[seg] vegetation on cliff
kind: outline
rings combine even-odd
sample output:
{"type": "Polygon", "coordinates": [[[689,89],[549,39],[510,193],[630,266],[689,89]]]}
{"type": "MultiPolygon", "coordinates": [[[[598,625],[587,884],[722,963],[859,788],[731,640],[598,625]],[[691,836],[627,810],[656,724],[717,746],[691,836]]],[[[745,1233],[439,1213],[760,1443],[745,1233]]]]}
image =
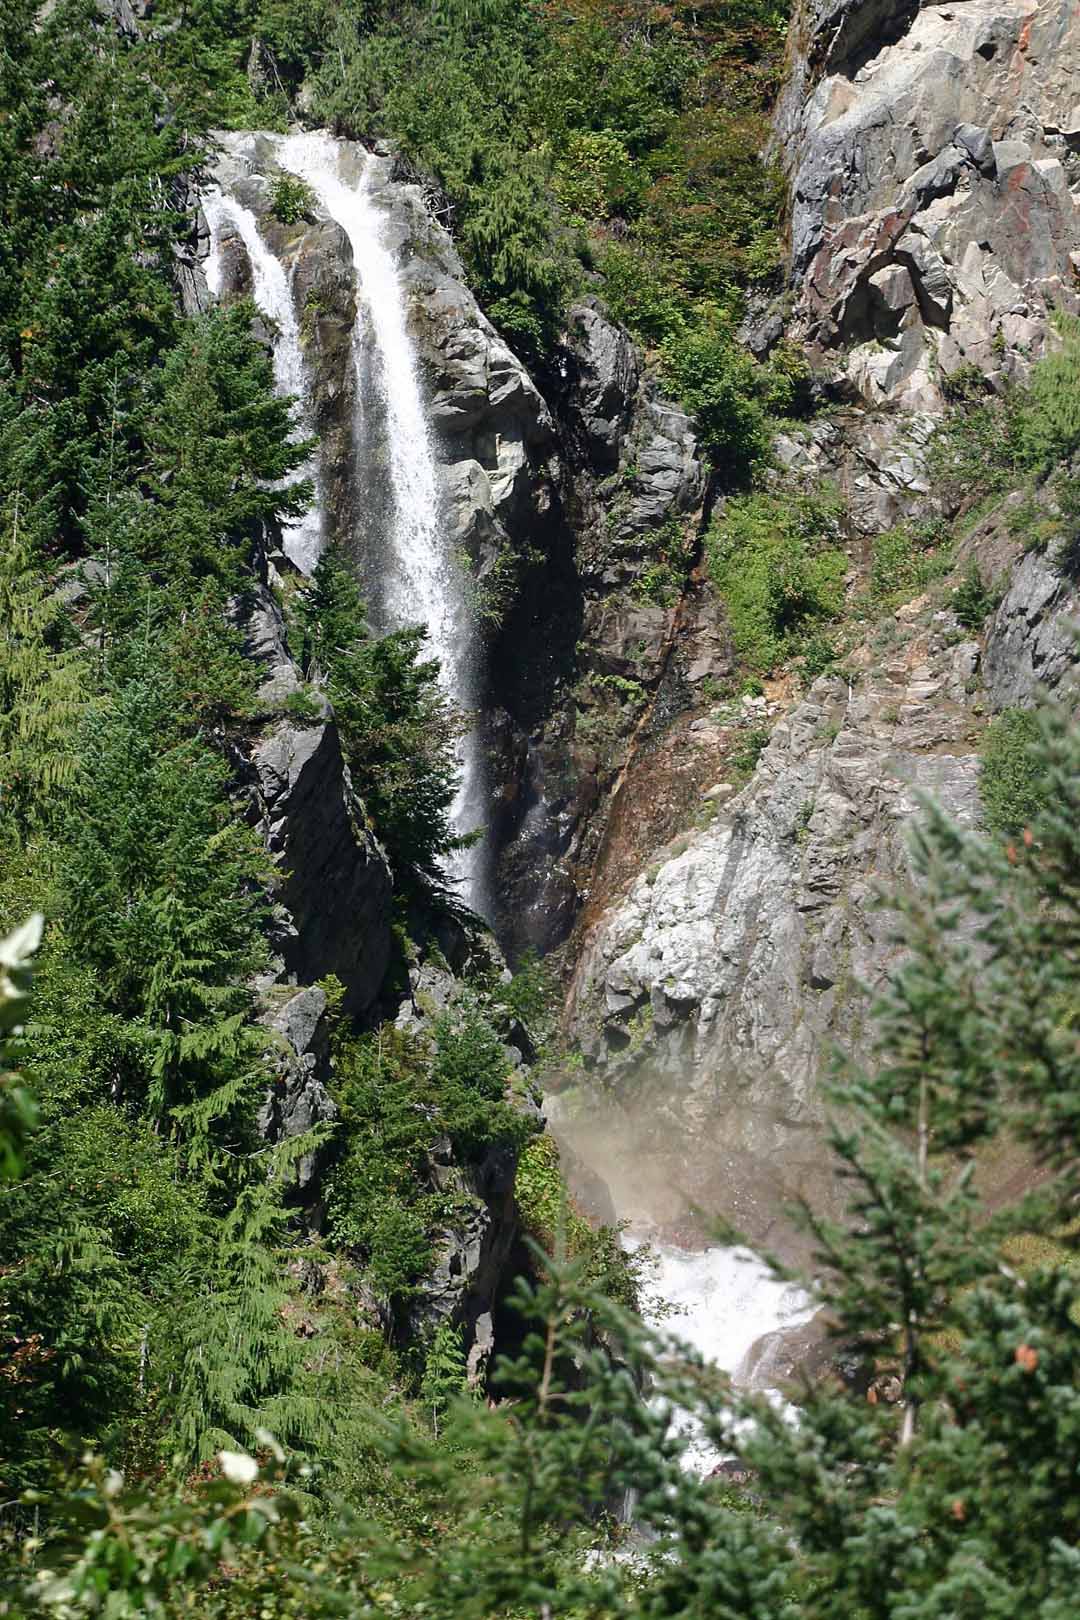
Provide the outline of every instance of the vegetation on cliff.
{"type": "MultiPolygon", "coordinates": [[[[290,1465],[275,1436],[262,1431],[252,1453],[223,1446],[214,1476],[140,1490],[88,1457],[81,1484],[50,1496],[45,1534],[23,1539],[0,1599],[10,1613],[88,1613],[194,1615],[423,1613],[438,1616],[546,1613],[774,1620],[780,1611],[812,1620],[1025,1615],[1062,1620],[1073,1611],[1079,1531],[1075,1491],[1079,1376],[1075,1269],[1060,1262],[1074,1242],[1080,1079],[1074,1031],[1080,855],[1080,736],[1064,710],[1042,709],[1032,752],[1045,804],[1015,841],[987,840],[931,814],[913,844],[920,889],[896,905],[893,922],[908,954],[877,1007],[877,1040],[869,1067],[837,1066],[831,1093],[838,1110],[831,1142],[852,1188],[850,1214],[840,1223],[806,1214],[818,1251],[817,1291],[849,1362],[861,1362],[876,1399],[831,1377],[800,1389],[798,1422],[665,1344],[587,1281],[582,1266],[549,1261],[547,1281],[520,1291],[525,1333],[519,1355],[504,1359],[492,1388],[513,1400],[485,1408],[461,1394],[461,1352],[443,1332],[420,1395],[439,1427],[425,1438],[420,1414],[357,1430],[331,1472],[346,1496],[330,1506],[316,1475],[290,1465]],[[1023,1141],[1045,1168],[1038,1190],[987,1215],[969,1173],[973,1155],[1006,1140],[1023,1141]],[[686,1472],[671,1403],[692,1412],[714,1444],[737,1453],[753,1474],[752,1496],[686,1472]],[[654,1536],[627,1544],[606,1513],[633,1487],[636,1522],[654,1536]],[[643,1403],[637,1386],[644,1376],[664,1399],[643,1403]]],[[[319,1363],[323,1400],[337,1376],[333,1357],[319,1363]]],[[[379,1366],[352,1390],[374,1394],[387,1373],[379,1366]]],[[[33,1130],[24,1108],[16,1132],[33,1130]]]]}
{"type": "MultiPolygon", "coordinates": [[[[908,958],[879,1009],[880,1040],[868,1072],[838,1071],[834,1146],[855,1191],[849,1223],[810,1222],[820,1250],[819,1294],[865,1368],[903,1377],[902,1410],[826,1384],[804,1389],[796,1426],[657,1339],[636,1317],[637,1277],[612,1232],[593,1233],[568,1205],[559,1168],[529,1109],[524,987],[480,966],[415,1028],[338,1025],[333,1043],[336,1119],[269,1146],[257,1117],[276,1075],[257,988],[268,970],[275,878],[241,803],[242,761],[265,702],[236,624],[277,527],[311,496],[296,475],[305,458],[245,307],[182,319],[174,293],[175,255],[190,228],[190,185],[212,125],[283,119],[301,85],[343,129],[391,135],[438,186],[489,312],[533,355],[546,353],[566,299],[591,276],[676,383],[730,483],[762,457],[768,415],[798,401],[797,357],[758,368],[732,339],[746,287],[766,283],[775,265],[777,190],[757,156],[780,19],[756,3],[652,8],[623,0],[406,6],[164,1],[145,30],[87,0],[11,1],[0,20],[0,905],[5,928],[45,913],[32,1014],[25,998],[38,925],[0,945],[0,1455],[0,1614],[555,1616],[947,1620],[968,1615],[1065,1620],[1076,1603],[1079,1422],[1075,1274],[1059,1264],[1075,1219],[1080,1085],[1075,1035],[1080,741],[1061,712],[1000,721],[987,754],[988,841],[932,818],[915,851],[922,887],[897,916],[908,958]],[[502,1360],[483,1387],[449,1319],[422,1328],[413,1312],[442,1235],[477,1207],[460,1177],[517,1155],[517,1205],[537,1248],[519,1255],[518,1315],[500,1298],[502,1360]],[[967,1173],[972,1149],[1018,1136],[1047,1171],[1038,1194],[987,1219],[967,1173]],[[757,1471],[756,1502],[685,1472],[676,1405],[757,1471]],[[321,1152],[324,1227],[313,1237],[295,1217],[297,1164],[321,1152]],[[1018,1275],[1008,1258],[1018,1233],[1047,1239],[1050,1259],[1018,1275]],[[615,1516],[632,1489],[644,1538],[630,1549],[615,1516]]],[[[328,557],[289,626],[307,677],[334,701],[344,753],[405,899],[397,925],[444,926],[454,727],[418,633],[371,637],[349,574],[328,557]]],[[[841,580],[834,515],[819,502],[781,511],[758,493],[731,502],[709,548],[748,668],[763,672],[838,616],[841,580]]],[[[1076,450],[1077,337],[1066,325],[1061,351],[1016,400],[1014,457],[1034,478],[1076,450]]],[[[912,558],[903,535],[880,551],[879,598],[912,558]]],[[[323,714],[311,694],[292,703],[298,724],[323,714]]]]}

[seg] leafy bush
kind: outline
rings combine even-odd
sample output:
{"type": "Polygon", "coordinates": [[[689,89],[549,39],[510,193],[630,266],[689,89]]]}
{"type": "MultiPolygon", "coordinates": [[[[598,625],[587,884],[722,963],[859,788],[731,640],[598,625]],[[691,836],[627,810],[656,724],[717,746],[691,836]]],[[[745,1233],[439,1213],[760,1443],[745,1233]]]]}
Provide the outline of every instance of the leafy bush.
{"type": "Polygon", "coordinates": [[[1038,764],[1041,733],[1037,716],[1029,710],[1015,708],[1004,711],[988,728],[983,750],[980,790],[987,825],[996,833],[1016,835],[1033,822],[1046,803],[1043,777],[1038,764]]]}
{"type": "Polygon", "coordinates": [[[900,526],[874,536],[870,583],[871,595],[877,610],[889,609],[921,593],[949,567],[949,553],[938,525],[900,526]]]}
{"type": "Polygon", "coordinates": [[[1018,412],[1018,447],[1023,462],[1040,474],[1067,460],[1080,448],[1080,319],[1059,313],[1053,317],[1053,325],[1060,339],[1061,348],[1047,354],[1034,366],[1027,395],[1018,412]]]}
{"type": "Polygon", "coordinates": [[[546,1254],[560,1264],[570,1260],[579,1262],[584,1277],[603,1297],[633,1311],[640,1307],[644,1282],[652,1267],[652,1253],[646,1244],[629,1251],[621,1244],[621,1227],[601,1226],[595,1229],[585,1220],[570,1194],[561,1168],[559,1149],[553,1137],[542,1133],[528,1142],[520,1155],[515,1182],[515,1197],[525,1232],[546,1254]]]}
{"type": "Polygon", "coordinates": [[[661,349],[664,369],[683,404],[694,417],[703,444],[731,483],[743,482],[750,469],[764,456],[768,442],[765,407],[758,396],[756,365],[749,355],[737,346],[724,322],[709,322],[667,338],[661,349]]]}
{"type": "Polygon", "coordinates": [[[270,210],[282,224],[291,225],[303,219],[312,217],[314,199],[308,186],[301,178],[283,172],[275,178],[271,189],[270,210]]]}
{"type": "Polygon", "coordinates": [[[768,744],[770,733],[765,727],[754,727],[740,731],[731,751],[728,762],[732,772],[741,781],[745,781],[752,775],[764,750],[768,744]]]}
{"type": "Polygon", "coordinates": [[[325,718],[324,709],[312,687],[305,686],[291,690],[286,696],[283,707],[286,715],[301,726],[313,726],[321,724],[325,718]]]}
{"type": "Polygon", "coordinates": [[[959,585],[954,589],[951,603],[952,609],[959,623],[967,629],[980,630],[995,604],[994,593],[984,585],[979,565],[972,559],[969,563],[959,585]]]}
{"type": "Polygon", "coordinates": [[[762,675],[801,650],[807,637],[820,633],[821,626],[841,614],[847,557],[835,544],[839,536],[839,507],[826,496],[784,498],[767,493],[730,498],[705,539],[710,576],[725,601],[737,655],[746,669],[762,675]]]}

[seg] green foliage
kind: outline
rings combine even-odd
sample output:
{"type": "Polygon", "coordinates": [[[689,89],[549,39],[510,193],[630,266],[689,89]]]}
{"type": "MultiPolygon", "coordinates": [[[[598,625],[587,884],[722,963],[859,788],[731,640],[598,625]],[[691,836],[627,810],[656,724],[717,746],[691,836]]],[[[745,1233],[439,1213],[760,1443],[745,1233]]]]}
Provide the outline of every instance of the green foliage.
{"type": "Polygon", "coordinates": [[[1044,473],[1070,458],[1080,446],[1080,320],[1060,313],[1052,319],[1061,346],[1050,352],[1033,368],[1028,392],[1018,411],[1017,439],[1020,459],[1037,473],[1044,473]]]}
{"type": "Polygon", "coordinates": [[[574,1203],[562,1173],[558,1146],[553,1137],[545,1133],[533,1137],[520,1152],[514,1186],[515,1197],[524,1232],[549,1260],[578,1262],[583,1279],[603,1298],[633,1312],[641,1307],[644,1284],[653,1262],[647,1244],[628,1250],[621,1243],[622,1226],[591,1226],[574,1203]]]}
{"type": "Polygon", "coordinates": [[[969,562],[960,582],[953,591],[951,605],[958,622],[965,628],[977,631],[982,629],[986,619],[995,606],[994,593],[985,586],[978,563],[974,559],[969,562]]]}
{"type": "Polygon", "coordinates": [[[428,895],[445,892],[444,858],[464,844],[450,826],[450,811],[456,790],[457,770],[454,747],[460,726],[438,684],[438,663],[420,658],[426,632],[420,628],[402,630],[377,639],[368,634],[360,591],[344,559],[333,549],[326,550],[317,565],[310,590],[300,599],[298,615],[303,662],[308,673],[321,677],[333,706],[354,783],[389,855],[400,887],[428,895]]]}
{"type": "Polygon", "coordinates": [[[501,1041],[476,996],[467,993],[434,1022],[430,1041],[385,1025],[374,1033],[340,1042],[336,1054],[336,1097],[341,1117],[338,1158],[328,1177],[327,1224],[334,1242],[364,1258],[370,1279],[381,1296],[396,1304],[407,1300],[431,1263],[434,1237],[448,1221],[451,1225],[467,1207],[467,1195],[440,1192],[432,1168],[448,1142],[456,1165],[476,1163],[494,1148],[515,1152],[535,1133],[535,1123],[509,1100],[510,1066],[501,1041]]]}
{"type": "Polygon", "coordinates": [[[870,594],[878,611],[887,610],[925,591],[930,584],[948,570],[950,559],[947,545],[943,545],[940,525],[932,524],[921,526],[901,526],[884,532],[874,537],[871,567],[870,594]]]}
{"type": "Polygon", "coordinates": [[[274,395],[270,357],[250,336],[251,308],[240,304],[187,323],[156,379],[144,428],[149,457],[148,488],[153,501],[135,536],[139,554],[171,582],[185,584],[213,576],[236,588],[253,545],[271,523],[303,512],[311,497],[310,484],[271,488],[302,463],[311,445],[290,442],[291,403],[274,395]]]}
{"type": "Polygon", "coordinates": [[[49,594],[15,525],[0,547],[0,777],[0,806],[24,826],[51,813],[55,790],[70,786],[77,768],[73,742],[78,720],[87,700],[87,683],[82,658],[65,644],[66,620],[60,602],[49,594]]]}
{"type": "MultiPolygon", "coordinates": [[[[1074,1270],[1059,1265],[1061,1247],[1072,1250],[1080,1175],[1080,1060],[1074,1027],[1080,977],[1080,732],[1064,710],[1043,710],[1033,757],[1043,790],[1028,842],[1006,848],[929,811],[912,839],[916,883],[890,910],[900,965],[878,998],[870,1063],[836,1062],[831,1147],[846,1179],[847,1207],[833,1218],[807,1211],[816,1290],[846,1357],[897,1373],[901,1403],[872,1402],[831,1377],[800,1389],[798,1423],[605,1299],[579,1263],[550,1260],[543,1282],[519,1285],[522,1345],[495,1369],[496,1404],[448,1403],[438,1437],[401,1421],[383,1449],[417,1494],[397,1512],[342,1511],[317,1523],[268,1467],[264,1529],[245,1538],[214,1527],[227,1503],[245,1523],[242,1491],[131,1493],[99,1474],[80,1498],[61,1494],[54,1534],[7,1577],[14,1613],[89,1612],[103,1599],[119,1614],[138,1611],[140,1585],[175,1613],[234,1620],[257,1612],[372,1615],[392,1607],[447,1620],[540,1613],[698,1620],[840,1620],[957,1620],[957,1616],[1066,1620],[1074,1612],[1080,1522],[1073,1482],[1080,1418],[1080,1354],[1074,1270]],[[1025,1142],[1040,1170],[1036,1192],[988,1211],[975,1188],[971,1159],[1008,1140],[1025,1142]],[[754,1472],[755,1507],[686,1469],[687,1416],[713,1447],[737,1456],[754,1472]],[[604,1511],[637,1491],[634,1558],[622,1558],[604,1511]],[[1020,1232],[1032,1236],[1022,1277],[1001,1255],[1020,1232]],[[75,1585],[93,1567],[95,1591],[75,1585]]],[[[255,1459],[224,1455],[223,1471],[252,1484],[255,1459]]],[[[438,1382],[456,1382],[458,1362],[445,1334],[438,1382]]]]}
{"type": "Polygon", "coordinates": [[[823,625],[838,617],[843,607],[843,581],[847,566],[846,554],[835,544],[839,538],[839,507],[825,495],[789,497],[753,494],[729,499],[705,539],[710,574],[725,603],[737,654],[744,667],[758,674],[767,674],[780,662],[800,652],[809,640],[819,673],[821,658],[819,638],[823,625]]]}
{"type": "Polygon", "coordinates": [[[997,833],[1016,835],[1031,825],[1040,811],[1045,808],[1043,778],[1039,756],[1041,729],[1038,716],[1030,711],[1017,708],[1006,710],[992,722],[986,733],[980,777],[980,792],[987,826],[997,833]]]}
{"type": "Polygon", "coordinates": [[[424,1370],[420,1387],[420,1398],[431,1411],[435,1427],[451,1401],[465,1393],[467,1389],[467,1366],[459,1328],[445,1317],[438,1324],[425,1353],[424,1370]]]}
{"type": "Polygon", "coordinates": [[[741,482],[748,470],[764,456],[767,446],[764,404],[755,395],[755,363],[734,341],[723,323],[706,323],[666,340],[661,350],[665,371],[682,401],[695,418],[703,443],[731,482],[741,482]]]}
{"type": "Polygon", "coordinates": [[[304,181],[294,175],[283,173],[275,177],[270,196],[270,210],[279,221],[286,225],[294,224],[311,215],[313,200],[310,189],[304,181]]]}
{"type": "Polygon", "coordinates": [[[1014,487],[1026,477],[1041,480],[1054,476],[1080,448],[1080,325],[1074,317],[1058,313],[1052,321],[1060,343],[1033,366],[1028,387],[1011,386],[999,395],[989,395],[979,373],[966,369],[953,378],[947,391],[952,408],[931,446],[930,471],[948,496],[967,502],[975,490],[981,499],[1014,487]]]}
{"type": "Polygon", "coordinates": [[[22,1016],[29,991],[32,961],[40,943],[42,918],[37,915],[0,942],[0,1183],[14,1180],[22,1173],[24,1145],[37,1121],[36,1103],[18,1075],[7,1068],[14,1054],[14,1041],[22,1032],[22,1016]]]}
{"type": "Polygon", "coordinates": [[[536,1137],[524,1147],[519,1160],[515,1183],[515,1196],[525,1230],[550,1256],[575,1257],[589,1250],[592,1238],[591,1228],[573,1204],[561,1172],[559,1150],[553,1138],[545,1134],[536,1137]]]}
{"type": "Polygon", "coordinates": [[[581,265],[600,269],[610,309],[647,344],[671,343],[670,379],[702,400],[709,439],[725,462],[759,446],[754,406],[742,393],[753,375],[731,355],[706,354],[716,307],[737,314],[742,286],[770,279],[779,263],[780,180],[759,158],[766,136],[765,111],[780,62],[782,18],[771,6],[679,5],[667,17],[623,0],[576,0],[561,9],[532,7],[523,0],[491,0],[479,7],[388,6],[356,1],[335,10],[314,74],[315,111],[326,121],[360,137],[384,133],[438,180],[474,285],[489,314],[530,360],[545,361],[558,332],[564,304],[581,283],[581,265]],[[729,404],[739,416],[730,429],[724,424],[729,404]]]}
{"type": "Polygon", "coordinates": [[[213,1243],[200,1268],[199,1284],[188,1297],[183,1320],[176,1323],[169,1438],[172,1449],[184,1457],[205,1460],[223,1446],[254,1444],[260,1428],[270,1421],[283,1438],[301,1442],[312,1433],[316,1418],[310,1401],[297,1394],[303,1347],[283,1318],[288,1296],[279,1252],[285,1222],[279,1188],[255,1179],[240,1191],[214,1235],[213,1243]]]}
{"type": "Polygon", "coordinates": [[[205,745],[181,737],[168,743],[174,720],[171,686],[151,667],[115,692],[110,706],[86,721],[80,747],[85,764],[65,827],[60,854],[60,881],[71,949],[96,972],[104,995],[132,1027],[132,1038],[142,1047],[145,1090],[139,1098],[163,1125],[169,1118],[190,1137],[193,1151],[216,1119],[234,1148],[244,1142],[244,1123],[261,1075],[262,1040],[248,1021],[252,999],[245,983],[264,958],[257,893],[266,863],[253,835],[233,819],[226,796],[227,768],[205,745]]]}
{"type": "Polygon", "coordinates": [[[324,722],[326,712],[323,705],[310,687],[295,688],[287,694],[283,705],[285,714],[291,719],[304,726],[314,726],[324,722]]]}
{"type": "Polygon", "coordinates": [[[752,727],[744,731],[740,731],[729,756],[729,763],[733,772],[741,780],[747,779],[753,774],[761,755],[769,741],[769,731],[761,727],[752,727]]]}

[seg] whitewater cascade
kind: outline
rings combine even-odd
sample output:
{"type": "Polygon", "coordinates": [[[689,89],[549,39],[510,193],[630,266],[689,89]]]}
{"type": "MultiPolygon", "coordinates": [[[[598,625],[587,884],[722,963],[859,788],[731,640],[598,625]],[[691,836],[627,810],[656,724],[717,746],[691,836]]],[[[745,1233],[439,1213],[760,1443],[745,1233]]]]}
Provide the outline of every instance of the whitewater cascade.
{"type": "MultiPolygon", "coordinates": [[[[293,439],[311,438],[308,388],[299,327],[288,275],[261,235],[255,215],[236,200],[215,189],[203,194],[202,205],[210,235],[210,251],[205,268],[208,290],[215,296],[220,295],[223,271],[222,238],[231,228],[243,242],[251,268],[254,300],[272,332],[275,387],[279,395],[295,397],[300,404],[293,439]]],[[[299,518],[287,524],[283,538],[283,550],[302,572],[309,575],[317,563],[322,544],[320,504],[317,497],[311,508],[299,518]]],[[[311,479],[318,492],[318,467],[313,456],[292,476],[311,479]]]]}
{"type": "MultiPolygon", "coordinates": [[[[749,1351],[763,1335],[809,1321],[818,1308],[817,1302],[799,1286],[778,1280],[750,1250],[717,1246],[695,1251],[649,1239],[658,1264],[652,1284],[657,1296],[676,1313],[662,1325],[674,1340],[690,1346],[705,1359],[730,1374],[735,1385],[745,1384],[749,1351]]],[[[726,1456],[708,1443],[689,1420],[680,1425],[689,1436],[685,1459],[688,1469],[707,1476],[726,1456]]],[[[640,1233],[630,1243],[641,1242],[646,1234],[640,1233]]]]}
{"type": "MultiPolygon", "coordinates": [[[[343,230],[352,251],[356,309],[352,340],[356,513],[366,526],[355,552],[368,562],[364,586],[380,631],[420,624],[427,628],[427,651],[440,662],[442,688],[457,710],[471,718],[479,704],[479,645],[465,565],[451,550],[442,516],[439,472],[407,321],[404,291],[393,254],[385,240],[386,217],[371,192],[375,165],[352,148],[345,164],[341,147],[330,135],[321,132],[265,138],[281,168],[303,180],[326,213],[343,230]],[[386,500],[378,486],[385,467],[386,500]]],[[[211,192],[206,210],[212,235],[230,222],[242,237],[252,265],[255,301],[275,327],[275,374],[280,389],[305,397],[305,361],[292,291],[283,269],[261,237],[255,217],[232,198],[211,192]]],[[[454,829],[464,834],[485,825],[486,797],[481,740],[474,726],[458,741],[459,787],[450,815],[454,829]]],[[[487,911],[482,843],[454,856],[447,870],[464,902],[483,915],[487,911]]],[[[315,518],[316,540],[302,555],[298,542],[288,553],[306,573],[314,566],[321,543],[315,518]]],[[[220,283],[220,251],[210,284],[220,283]]]]}

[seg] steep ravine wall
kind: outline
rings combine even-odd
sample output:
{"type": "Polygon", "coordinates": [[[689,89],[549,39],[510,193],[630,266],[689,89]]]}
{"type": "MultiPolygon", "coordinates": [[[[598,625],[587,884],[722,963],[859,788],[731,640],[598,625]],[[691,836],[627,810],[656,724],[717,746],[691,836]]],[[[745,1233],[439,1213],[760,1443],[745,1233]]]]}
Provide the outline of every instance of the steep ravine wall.
{"type": "MultiPolygon", "coordinates": [[[[414,958],[400,1005],[388,987],[394,878],[350,783],[331,710],[300,720],[288,705],[304,684],[288,645],[282,607],[325,545],[336,542],[352,560],[380,628],[402,564],[392,542],[401,473],[382,412],[387,338],[367,300],[386,265],[368,266],[357,232],[374,228],[392,269],[421,386],[422,429],[437,461],[433,539],[469,581],[469,604],[484,641],[474,722],[487,753],[492,916],[510,950],[558,944],[570,931],[587,890],[611,795],[663,688],[673,709],[694,712],[694,685],[730,663],[717,605],[701,581],[681,600],[681,578],[701,520],[707,480],[687,416],[658,396],[631,341],[590,302],[573,311],[547,399],[477,307],[448,236],[430,217],[420,187],[399,178],[393,158],[321,135],[285,137],[254,132],[226,135],[204,193],[204,225],[186,282],[193,306],[253,296],[281,389],[298,395],[298,431],[316,441],[307,469],[318,491],[315,509],[298,528],[269,541],[261,579],[235,608],[250,654],[264,669],[262,716],[238,767],[269,853],[278,868],[272,967],[262,991],[280,1070],[261,1117],[272,1140],[334,1117],[322,976],[332,973],[345,985],[345,1011],[420,1031],[459,994],[458,977],[488,946],[451,927],[437,952],[414,958]],[[288,224],[274,213],[275,185],[294,166],[312,187],[288,224]],[[639,587],[657,554],[657,531],[671,537],[674,561],[660,602],[639,587]]],[[[448,1314],[462,1325],[473,1362],[491,1351],[493,1311],[510,1278],[518,1228],[512,1152],[461,1165],[448,1150],[430,1175],[468,1213],[438,1237],[435,1268],[416,1299],[414,1328],[448,1314]]],[[[301,1166],[302,1198],[317,1222],[321,1164],[314,1157],[301,1166]]],[[[516,1064],[522,1046],[509,1031],[506,1055],[516,1064]]],[[[455,677],[453,696],[470,700],[455,677]]]]}
{"type": "MultiPolygon", "coordinates": [[[[438,466],[440,521],[450,552],[467,560],[479,630],[478,725],[486,763],[491,919],[511,955],[531,946],[547,950],[565,940],[587,895],[612,791],[663,683],[667,709],[690,713],[701,681],[730,667],[721,612],[704,583],[682,600],[682,578],[700,526],[707,480],[688,417],[658,394],[631,340],[590,301],[574,309],[544,392],[479,310],[447,232],[431,217],[421,188],[400,176],[393,158],[337,142],[341,173],[367,171],[370,196],[400,279],[438,466]],[[660,553],[672,560],[659,590],[651,573],[660,553]]],[[[318,442],[316,465],[323,542],[343,545],[377,606],[386,562],[373,542],[389,503],[387,446],[357,440],[356,296],[350,241],[315,197],[289,225],[273,213],[274,184],[290,162],[283,138],[255,133],[225,136],[212,180],[247,211],[291,287],[304,363],[305,420],[318,442]]],[[[227,217],[217,221],[217,284],[225,300],[253,291],[251,250],[227,217]]],[[[270,562],[280,581],[292,564],[280,555],[270,562]]]]}
{"type": "MultiPolygon", "coordinates": [[[[570,997],[569,1030],[582,1056],[557,1107],[558,1128],[590,1167],[609,1176],[619,1212],[694,1241],[705,1230],[692,1208],[729,1217],[753,1240],[795,1254],[800,1243],[782,1210],[793,1196],[827,1207],[839,1197],[824,1142],[820,1078],[832,1046],[865,1051],[870,1003],[896,957],[888,920],[874,899],[909,880],[905,835],[926,793],[968,826],[979,819],[979,751],[989,715],[1071,679],[1080,594],[1050,556],[1022,552],[1008,521],[1019,494],[967,527],[956,562],[976,561],[1003,599],[978,636],[957,624],[946,587],[889,612],[838,670],[802,693],[789,683],[757,701],[772,735],[750,782],[737,794],[722,783],[691,806],[680,838],[664,840],[633,872],[594,876],[606,899],[587,916],[570,997]]],[[[874,0],[825,6],[806,0],[793,20],[787,85],[777,113],[776,149],[791,179],[791,250],[788,335],[804,346],[833,410],[776,441],[778,489],[827,479],[843,498],[855,580],[862,548],[895,523],[953,516],[927,467],[926,449],[945,411],[942,378],[971,366],[992,385],[1025,376],[1050,339],[1050,310],[1073,307],[1080,235],[1074,192],[1080,177],[1073,92],[1080,55],[1072,6],[963,3],[916,8],[874,0]]],[[[692,739],[707,754],[746,718],[730,703],[698,720],[692,739]]],[[[763,320],[756,338],[766,347],[780,327],[763,320]]]]}

